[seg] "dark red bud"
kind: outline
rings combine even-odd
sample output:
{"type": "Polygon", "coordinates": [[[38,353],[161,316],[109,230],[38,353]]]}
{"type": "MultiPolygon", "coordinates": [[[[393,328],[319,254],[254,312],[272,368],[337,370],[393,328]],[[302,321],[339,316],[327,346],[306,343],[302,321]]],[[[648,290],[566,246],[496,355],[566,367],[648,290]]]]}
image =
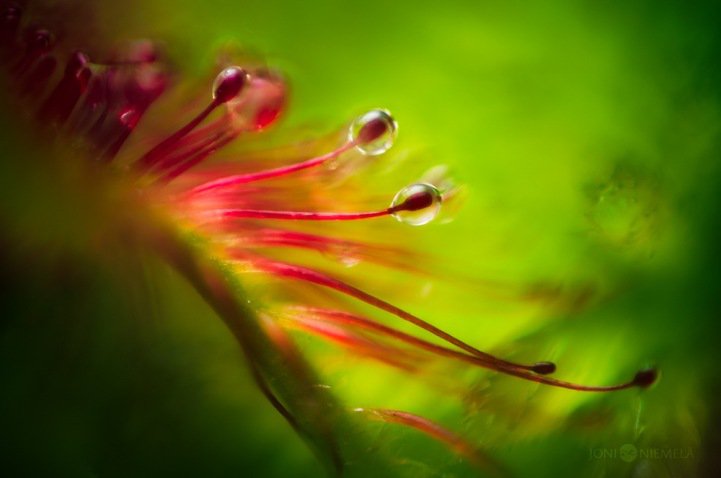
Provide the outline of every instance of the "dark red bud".
{"type": "Polygon", "coordinates": [[[247,81],[247,74],[245,70],[237,67],[229,67],[221,72],[215,82],[213,95],[215,102],[221,104],[229,101],[238,96],[244,87],[247,81]]]}
{"type": "Polygon", "coordinates": [[[546,375],[554,373],[556,371],[556,367],[555,363],[546,361],[544,362],[538,362],[532,365],[531,370],[537,374],[546,375]]]}
{"type": "Polygon", "coordinates": [[[379,138],[388,131],[388,125],[383,118],[376,118],[363,125],[358,134],[357,143],[362,144],[367,144],[372,142],[379,138]]]}
{"type": "Polygon", "coordinates": [[[400,206],[399,204],[398,210],[411,211],[416,211],[424,209],[430,206],[434,203],[434,196],[430,192],[422,191],[409,196],[400,206]]]}
{"type": "Polygon", "coordinates": [[[654,369],[648,369],[640,371],[636,374],[634,378],[633,383],[637,386],[644,388],[648,387],[655,383],[658,377],[658,372],[654,369]]]}

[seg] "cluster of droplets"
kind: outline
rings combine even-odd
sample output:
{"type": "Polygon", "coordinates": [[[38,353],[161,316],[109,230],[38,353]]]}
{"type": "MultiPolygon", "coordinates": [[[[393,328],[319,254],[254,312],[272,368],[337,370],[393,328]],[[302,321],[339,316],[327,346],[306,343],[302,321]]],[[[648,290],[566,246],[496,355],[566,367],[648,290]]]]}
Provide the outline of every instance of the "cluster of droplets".
{"type": "MultiPolygon", "coordinates": [[[[655,382],[657,375],[654,369],[641,370],[629,382],[610,386],[584,386],[548,377],[557,371],[555,363],[546,361],[524,364],[508,361],[486,353],[458,339],[414,315],[340,280],[315,270],[250,255],[237,249],[232,255],[248,260],[251,268],[285,280],[303,281],[331,289],[364,302],[413,324],[461,350],[460,351],[436,345],[386,327],[380,327],[370,319],[349,316],[346,312],[332,311],[316,312],[312,320],[333,320],[369,328],[397,340],[437,354],[534,382],[579,391],[606,392],[635,387],[647,387],[655,382]]],[[[439,215],[447,190],[453,186],[444,176],[444,171],[434,168],[424,181],[411,184],[398,191],[387,208],[361,212],[305,211],[230,207],[221,199],[209,212],[211,217],[223,223],[230,222],[244,224],[248,221],[347,221],[362,220],[391,216],[400,222],[415,226],[427,225],[439,215]],[[432,183],[440,178],[438,187],[432,183]]],[[[350,125],[344,143],[330,152],[289,165],[247,173],[223,176],[191,187],[188,194],[192,201],[209,197],[222,198],[228,190],[242,193],[244,187],[251,183],[279,178],[323,165],[335,169],[338,158],[352,150],[369,157],[382,155],[392,147],[396,138],[398,127],[394,118],[387,110],[374,109],[356,118],[350,125]]],[[[324,237],[279,230],[266,235],[264,244],[308,248],[323,252],[340,247],[355,248],[359,244],[324,237]]],[[[227,81],[232,85],[246,84],[240,78],[248,78],[240,67],[232,67],[222,71],[216,78],[213,99],[233,97],[227,101],[229,111],[237,115],[244,102],[242,94],[231,95],[225,94],[227,81]]],[[[256,99],[253,106],[262,105],[260,109],[252,108],[248,111],[262,111],[267,104],[256,99]]],[[[303,327],[315,333],[324,334],[323,329],[309,327],[307,322],[303,327]]]]}
{"type": "Polygon", "coordinates": [[[214,103],[223,104],[237,97],[249,81],[249,74],[243,69],[236,66],[231,66],[224,69],[218,74],[213,83],[212,94],[212,99],[214,103]]]}
{"type": "MultiPolygon", "coordinates": [[[[254,131],[267,125],[266,120],[277,118],[282,103],[269,77],[258,77],[258,90],[264,94],[248,94],[245,89],[252,88],[256,77],[239,66],[224,68],[217,76],[213,85],[212,103],[188,123],[150,150],[136,163],[143,172],[165,168],[175,165],[167,162],[167,157],[187,140],[213,110],[221,104],[227,104],[228,121],[236,131],[254,131]],[[248,127],[248,117],[254,118],[248,127]]],[[[344,142],[337,148],[324,154],[284,166],[235,175],[227,175],[193,186],[187,195],[192,200],[204,201],[209,197],[219,197],[231,190],[239,194],[247,184],[288,176],[301,171],[316,168],[324,165],[332,170],[336,168],[338,159],[353,150],[364,156],[373,157],[385,153],[393,146],[397,133],[397,122],[387,110],[375,109],[360,116],[351,122],[344,142]]],[[[384,216],[392,216],[401,222],[412,225],[423,225],[431,221],[439,214],[443,195],[439,189],[428,183],[416,183],[406,187],[397,193],[389,206],[380,210],[352,213],[228,208],[221,210],[207,211],[209,215],[225,220],[255,219],[333,221],[361,220],[384,216]]]]}
{"type": "MultiPolygon", "coordinates": [[[[386,153],[393,145],[397,135],[398,127],[397,123],[388,110],[382,109],[374,109],[358,117],[351,123],[348,133],[348,140],[361,154],[369,156],[377,156],[386,153]]],[[[407,186],[397,192],[392,201],[389,210],[392,216],[400,222],[415,226],[425,225],[437,217],[441,210],[442,194],[434,185],[426,183],[416,183],[407,186]]]]}

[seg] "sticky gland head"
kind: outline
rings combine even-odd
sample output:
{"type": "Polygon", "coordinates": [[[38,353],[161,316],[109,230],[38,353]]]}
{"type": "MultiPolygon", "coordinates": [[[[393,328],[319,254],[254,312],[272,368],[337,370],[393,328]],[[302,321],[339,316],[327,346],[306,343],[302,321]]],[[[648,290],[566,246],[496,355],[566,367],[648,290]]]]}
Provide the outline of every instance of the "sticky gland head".
{"type": "Polygon", "coordinates": [[[213,87],[213,99],[216,104],[222,104],[226,103],[239,95],[244,88],[248,81],[248,73],[243,69],[236,66],[232,66],[226,68],[219,73],[214,82],[213,87]]]}
{"type": "Polygon", "coordinates": [[[380,138],[389,128],[387,122],[382,118],[375,118],[363,125],[363,126],[360,130],[357,139],[357,143],[365,145],[380,138]]]}
{"type": "MultiPolygon", "coordinates": [[[[241,92],[248,81],[248,74],[240,67],[232,66],[224,69],[215,78],[212,89],[212,101],[199,113],[183,126],[144,154],[136,163],[138,168],[145,171],[159,163],[172,152],[175,145],[197,127],[219,106],[237,97],[241,92]]],[[[135,91],[137,98],[145,99],[145,103],[149,104],[162,92],[165,87],[165,77],[161,72],[157,72],[145,80],[150,79],[150,83],[142,84],[136,82],[135,91]]]]}
{"type": "Polygon", "coordinates": [[[657,381],[658,377],[658,372],[654,369],[648,369],[637,372],[633,380],[633,384],[637,386],[642,388],[646,388],[652,385],[657,381]]]}
{"type": "Polygon", "coordinates": [[[356,149],[365,155],[373,156],[382,154],[392,147],[394,141],[397,134],[397,124],[391,114],[385,110],[377,109],[368,112],[358,118],[351,124],[348,135],[348,140],[356,146],[356,149]]]}
{"type": "Polygon", "coordinates": [[[442,196],[439,190],[430,184],[424,183],[416,183],[402,189],[397,193],[392,202],[389,211],[398,221],[411,225],[418,226],[426,224],[434,219],[440,212],[442,200],[442,196]]]}
{"type": "Polygon", "coordinates": [[[548,375],[553,373],[556,371],[556,367],[555,363],[551,362],[537,362],[531,366],[531,370],[535,373],[542,375],[548,375]]]}

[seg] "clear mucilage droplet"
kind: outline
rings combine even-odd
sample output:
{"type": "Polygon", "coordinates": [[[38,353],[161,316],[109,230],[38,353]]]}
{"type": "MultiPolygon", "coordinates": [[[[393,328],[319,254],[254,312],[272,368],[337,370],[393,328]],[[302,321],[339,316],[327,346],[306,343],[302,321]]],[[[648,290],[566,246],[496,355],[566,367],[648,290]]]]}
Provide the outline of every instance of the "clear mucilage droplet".
{"type": "Polygon", "coordinates": [[[448,166],[444,165],[437,165],[426,171],[421,177],[419,182],[431,184],[435,186],[441,193],[443,198],[443,209],[440,215],[436,220],[441,223],[447,223],[453,221],[462,208],[467,198],[468,192],[464,186],[458,183],[451,173],[448,166]]]}
{"type": "Polygon", "coordinates": [[[392,216],[400,222],[415,226],[425,225],[437,217],[441,210],[442,196],[440,192],[435,186],[425,183],[417,183],[408,186],[400,190],[395,196],[391,204],[391,209],[396,209],[392,212],[392,216]]]}
{"type": "Polygon", "coordinates": [[[273,70],[263,69],[257,69],[248,74],[248,83],[244,93],[235,97],[226,103],[228,112],[235,128],[241,131],[260,131],[274,124],[279,118],[285,109],[287,101],[287,86],[281,75],[273,70]]]}
{"type": "Polygon", "coordinates": [[[231,66],[224,69],[219,73],[214,81],[212,92],[213,99],[219,103],[226,103],[239,95],[249,80],[247,72],[243,69],[237,66],[231,66]]]}
{"type": "Polygon", "coordinates": [[[366,113],[354,120],[350,127],[348,134],[348,140],[354,143],[357,150],[365,155],[374,156],[382,154],[389,150],[392,146],[395,140],[397,133],[397,123],[388,111],[380,109],[376,109],[366,113]]]}

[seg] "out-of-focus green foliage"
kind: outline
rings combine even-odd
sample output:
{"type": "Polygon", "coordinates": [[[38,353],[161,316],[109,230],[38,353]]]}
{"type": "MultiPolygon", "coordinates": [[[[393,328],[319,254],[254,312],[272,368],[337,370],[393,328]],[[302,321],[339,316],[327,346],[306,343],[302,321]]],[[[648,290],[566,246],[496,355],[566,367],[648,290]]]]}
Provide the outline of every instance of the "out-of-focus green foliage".
{"type": "MultiPolygon", "coordinates": [[[[716,23],[721,10],[713,1],[698,4],[645,2],[613,5],[596,2],[322,2],[205,0],[184,2],[156,1],[124,11],[99,3],[98,22],[108,22],[107,36],[161,38],[180,73],[191,82],[208,72],[216,49],[231,40],[258,53],[285,73],[293,89],[290,110],[279,131],[251,142],[252,148],[292,141],[303,135],[326,133],[369,107],[384,106],[395,113],[401,129],[393,158],[406,159],[391,175],[397,180],[416,163],[450,165],[468,189],[468,201],[453,222],[407,233],[422,246],[440,253],[451,269],[469,278],[464,286],[435,279],[430,296],[422,295],[423,284],[407,283],[396,302],[480,347],[528,360],[551,359],[559,362],[558,376],[583,383],[617,383],[646,365],[658,365],[663,377],[652,389],[599,396],[549,389],[487,374],[457,377],[465,391],[452,397],[371,363],[335,359],[338,349],[299,339],[347,406],[405,408],[431,417],[466,435],[519,476],[690,476],[714,469],[719,382],[715,336],[719,292],[720,80],[721,34],[716,23]],[[504,284],[524,298],[508,301],[481,285],[485,280],[504,284]],[[617,454],[623,444],[634,444],[640,455],[627,462],[617,454]]],[[[3,462],[17,475],[122,476],[315,476],[324,472],[307,448],[255,389],[232,337],[190,288],[163,265],[120,240],[113,261],[91,249],[93,222],[112,211],[90,211],[86,222],[74,213],[91,199],[63,189],[62,179],[34,167],[35,149],[3,127],[1,228],[3,294],[0,363],[3,462]]],[[[386,452],[431,465],[410,464],[404,469],[415,476],[465,472],[443,447],[416,433],[374,423],[366,430],[386,452]]],[[[379,295],[406,276],[388,274],[382,281],[362,265],[348,275],[379,295]]]]}

